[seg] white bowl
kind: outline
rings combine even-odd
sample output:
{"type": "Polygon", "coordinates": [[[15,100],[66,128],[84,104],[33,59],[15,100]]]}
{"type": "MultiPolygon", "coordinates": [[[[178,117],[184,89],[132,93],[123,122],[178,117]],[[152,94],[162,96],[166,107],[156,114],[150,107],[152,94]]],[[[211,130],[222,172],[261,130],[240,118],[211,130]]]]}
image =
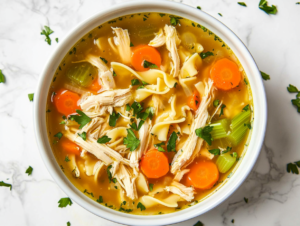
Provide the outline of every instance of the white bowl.
{"type": "Polygon", "coordinates": [[[260,73],[254,60],[245,46],[237,36],[228,28],[218,20],[202,11],[183,4],[167,1],[162,1],[152,0],[150,1],[134,1],[114,6],[93,16],[76,26],[65,38],[59,45],[46,64],[40,77],[37,89],[35,93],[34,108],[34,125],[37,142],[42,158],[48,170],[56,182],[65,193],[74,201],[91,212],[103,218],[126,225],[163,225],[177,223],[200,215],[212,209],[229,197],[241,184],[245,179],[253,167],[260,152],[265,133],[267,118],[267,106],[265,92],[260,73]],[[46,123],[46,106],[48,90],[50,86],[55,71],[65,55],[73,45],[78,40],[92,29],[109,20],[125,15],[145,12],[156,12],[174,14],[191,20],[203,25],[220,37],[233,51],[241,63],[247,75],[253,92],[254,112],[255,119],[253,123],[252,135],[248,149],[237,170],[226,184],[223,186],[214,194],[198,204],[186,209],[169,214],[150,216],[143,216],[127,214],[104,207],[86,196],[74,186],[70,182],[61,170],[55,159],[48,141],[46,123]]]}

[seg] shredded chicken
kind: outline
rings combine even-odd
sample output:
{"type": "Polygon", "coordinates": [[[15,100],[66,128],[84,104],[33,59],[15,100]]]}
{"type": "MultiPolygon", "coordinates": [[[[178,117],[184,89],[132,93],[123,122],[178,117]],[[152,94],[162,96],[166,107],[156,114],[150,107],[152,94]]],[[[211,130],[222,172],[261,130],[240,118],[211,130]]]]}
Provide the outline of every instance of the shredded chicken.
{"type": "Polygon", "coordinates": [[[176,28],[172,26],[165,25],[164,29],[166,37],[166,46],[171,55],[171,58],[173,62],[172,69],[170,73],[174,77],[178,77],[180,70],[180,60],[177,49],[177,45],[179,45],[181,41],[180,40],[178,37],[176,30],[176,28]]]}
{"type": "Polygon", "coordinates": [[[163,46],[166,42],[166,38],[162,29],[160,29],[158,33],[154,34],[156,35],[155,38],[150,41],[148,45],[154,47],[159,47],[163,46]]]}
{"type": "Polygon", "coordinates": [[[213,81],[209,79],[206,89],[206,96],[203,97],[200,104],[199,108],[196,113],[195,119],[192,126],[191,133],[189,136],[182,149],[182,151],[178,151],[174,157],[172,162],[171,173],[175,174],[176,173],[181,169],[185,167],[190,163],[191,163],[198,153],[199,152],[202,145],[203,139],[199,138],[196,134],[195,131],[196,129],[205,127],[207,119],[208,119],[208,111],[207,109],[209,104],[211,100],[211,91],[213,86],[213,81]]]}
{"type": "Polygon", "coordinates": [[[174,181],[180,182],[180,181],[183,177],[184,175],[190,171],[189,169],[185,169],[181,171],[179,171],[177,172],[174,178],[174,181]]]}
{"type": "Polygon", "coordinates": [[[112,28],[115,33],[118,36],[114,37],[114,41],[116,45],[118,48],[119,54],[124,64],[130,64],[131,60],[130,40],[129,34],[127,29],[117,28],[112,28]]]}
{"type": "Polygon", "coordinates": [[[87,124],[81,129],[79,133],[86,132],[87,136],[90,136],[95,139],[98,139],[100,135],[101,127],[101,125],[106,121],[103,118],[99,117],[95,117],[87,124]]]}
{"type": "Polygon", "coordinates": [[[184,199],[189,202],[193,200],[194,198],[194,188],[192,187],[187,187],[182,184],[177,182],[178,181],[173,181],[170,186],[165,187],[165,190],[169,192],[171,192],[178,195],[184,199]]]}

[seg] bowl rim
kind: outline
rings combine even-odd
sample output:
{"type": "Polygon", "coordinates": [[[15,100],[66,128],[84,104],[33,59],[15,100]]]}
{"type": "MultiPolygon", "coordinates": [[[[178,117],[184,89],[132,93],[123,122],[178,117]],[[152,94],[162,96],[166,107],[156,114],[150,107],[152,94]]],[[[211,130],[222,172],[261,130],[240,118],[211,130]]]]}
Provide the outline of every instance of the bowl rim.
{"type": "Polygon", "coordinates": [[[37,143],[41,156],[51,176],[63,191],[75,202],[87,210],[105,219],[122,224],[139,225],[162,225],[178,223],[198,216],[214,208],[228,198],[244,181],[252,169],[259,155],[265,134],[267,121],[267,105],[266,96],[260,72],[254,60],[249,51],[243,43],[229,28],[212,16],[200,10],[184,4],[180,3],[162,0],[152,0],[151,2],[139,1],[132,1],[115,5],[103,11],[97,13],[84,20],[72,29],[68,33],[51,55],[45,65],[39,79],[35,94],[34,107],[34,130],[37,143]],[[84,195],[69,181],[61,170],[56,161],[49,144],[45,122],[46,110],[46,101],[49,87],[55,71],[61,60],[73,45],[84,35],[104,22],[118,17],[118,15],[126,15],[134,12],[155,12],[172,14],[182,16],[204,25],[210,30],[222,38],[226,44],[231,43],[230,47],[236,55],[241,55],[239,58],[244,68],[247,62],[247,65],[245,70],[251,87],[253,99],[255,119],[253,125],[252,135],[247,152],[238,169],[227,183],[223,186],[213,195],[198,204],[183,210],[169,214],[159,215],[135,215],[119,212],[108,208],[97,203],[84,195]]]}

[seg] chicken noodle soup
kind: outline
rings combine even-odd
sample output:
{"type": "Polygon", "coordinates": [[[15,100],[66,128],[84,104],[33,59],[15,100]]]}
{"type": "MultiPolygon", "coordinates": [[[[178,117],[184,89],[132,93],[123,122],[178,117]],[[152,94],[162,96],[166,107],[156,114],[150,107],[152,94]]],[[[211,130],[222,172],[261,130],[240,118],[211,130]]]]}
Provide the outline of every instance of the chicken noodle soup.
{"type": "Polygon", "coordinates": [[[242,67],[232,51],[219,37],[200,24],[172,15],[157,13],[143,13],[121,17],[103,24],[82,37],[66,55],[56,71],[49,91],[47,107],[47,124],[49,132],[49,138],[54,154],[61,169],[73,184],[86,195],[100,204],[121,212],[143,215],[170,213],[196,204],[216,192],[230,177],[242,160],[249,139],[253,117],[253,106],[250,86],[242,67]]]}

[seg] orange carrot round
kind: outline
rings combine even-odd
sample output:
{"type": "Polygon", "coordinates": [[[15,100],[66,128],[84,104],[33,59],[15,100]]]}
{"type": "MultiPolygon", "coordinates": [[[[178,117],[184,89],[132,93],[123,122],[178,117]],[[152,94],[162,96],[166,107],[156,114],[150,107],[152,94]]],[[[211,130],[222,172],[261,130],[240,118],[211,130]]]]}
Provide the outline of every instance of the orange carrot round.
{"type": "Polygon", "coordinates": [[[95,79],[92,84],[89,88],[91,91],[96,92],[100,90],[102,86],[99,84],[98,79],[95,79]]]}
{"type": "Polygon", "coordinates": [[[78,145],[77,145],[73,142],[67,139],[65,139],[60,142],[59,143],[63,151],[67,152],[71,154],[74,154],[79,155],[80,153],[80,149],[78,145]]]}
{"type": "Polygon", "coordinates": [[[76,109],[81,109],[79,105],[78,104],[80,97],[79,95],[73,92],[66,90],[62,89],[58,91],[54,97],[54,103],[58,111],[59,112],[67,116],[73,113],[76,113],[76,109]]]}
{"type": "Polygon", "coordinates": [[[141,169],[144,174],[149,178],[158,178],[163,176],[167,174],[169,170],[169,164],[167,156],[162,152],[160,152],[156,149],[152,149],[147,152],[146,153],[142,158],[140,164],[141,169]]]}
{"type": "Polygon", "coordinates": [[[161,57],[159,52],[153,47],[146,45],[142,45],[138,46],[133,49],[133,53],[131,59],[132,66],[138,71],[146,71],[150,69],[143,66],[145,60],[151,63],[156,65],[159,68],[161,64],[161,57]]]}
{"type": "Polygon", "coordinates": [[[219,172],[217,167],[216,164],[210,161],[205,161],[201,162],[196,162],[191,166],[190,171],[187,176],[187,182],[188,186],[192,185],[196,188],[204,190],[212,188],[219,178],[219,172]]]}
{"type": "Polygon", "coordinates": [[[218,89],[225,90],[229,90],[238,86],[241,80],[241,75],[238,67],[236,63],[226,58],[217,61],[212,67],[210,73],[210,75],[215,85],[218,89]]]}
{"type": "Polygon", "coordinates": [[[194,90],[193,94],[189,97],[188,98],[188,99],[187,103],[189,107],[195,111],[197,110],[200,104],[200,96],[197,90],[194,90]]]}

